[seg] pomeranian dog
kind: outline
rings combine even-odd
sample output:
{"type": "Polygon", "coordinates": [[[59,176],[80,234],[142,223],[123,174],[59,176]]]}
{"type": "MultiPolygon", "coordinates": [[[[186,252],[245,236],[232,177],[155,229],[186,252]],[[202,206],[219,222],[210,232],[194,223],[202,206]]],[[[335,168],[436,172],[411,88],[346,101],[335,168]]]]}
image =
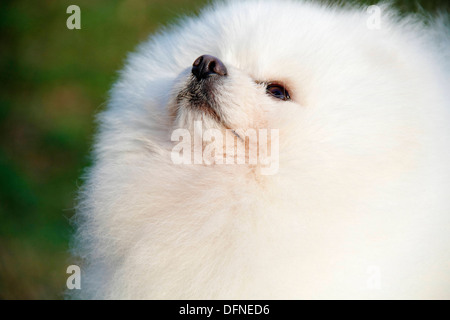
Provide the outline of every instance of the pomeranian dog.
{"type": "Polygon", "coordinates": [[[188,18],[150,38],[129,56],[125,67],[111,91],[108,107],[99,116],[99,128],[93,154],[94,164],[87,173],[75,219],[74,253],[80,260],[82,289],[69,292],[72,298],[99,299],[450,299],[450,42],[445,15],[435,18],[398,15],[389,5],[367,7],[326,5],[305,1],[233,1],[210,6],[197,17],[188,18]]]}

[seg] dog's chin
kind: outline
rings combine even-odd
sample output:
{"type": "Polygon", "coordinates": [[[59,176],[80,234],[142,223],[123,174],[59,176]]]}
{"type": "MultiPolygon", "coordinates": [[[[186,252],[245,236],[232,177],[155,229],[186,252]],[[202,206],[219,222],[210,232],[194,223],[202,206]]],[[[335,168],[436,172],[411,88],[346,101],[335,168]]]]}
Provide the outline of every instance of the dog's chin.
{"type": "Polygon", "coordinates": [[[221,115],[221,106],[217,101],[217,97],[220,93],[221,84],[219,79],[211,78],[199,80],[191,76],[182,90],[177,94],[176,101],[175,116],[177,120],[177,125],[181,127],[191,127],[194,121],[202,121],[206,126],[216,128],[228,128],[226,123],[221,115]]]}

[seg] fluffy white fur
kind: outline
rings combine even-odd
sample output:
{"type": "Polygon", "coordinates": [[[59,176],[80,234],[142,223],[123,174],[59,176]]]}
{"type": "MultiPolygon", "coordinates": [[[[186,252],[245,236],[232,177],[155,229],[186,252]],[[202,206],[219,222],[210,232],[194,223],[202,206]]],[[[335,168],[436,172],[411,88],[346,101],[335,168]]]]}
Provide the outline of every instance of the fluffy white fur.
{"type": "Polygon", "coordinates": [[[450,298],[450,46],[444,20],[424,23],[413,17],[400,18],[387,6],[382,5],[381,30],[370,30],[365,26],[369,15],[364,8],[326,6],[302,1],[248,1],[217,4],[204,10],[199,17],[189,18],[149,39],[129,59],[112,91],[108,107],[99,117],[100,126],[94,149],[94,165],[88,172],[76,217],[77,231],[74,248],[82,266],[82,289],[69,293],[74,298],[224,299],[298,298],[450,298]],[[263,175],[251,165],[174,165],[171,160],[171,132],[177,128],[191,128],[194,119],[204,119],[204,128],[278,128],[280,132],[279,172],[274,175],[263,175]],[[229,74],[214,93],[222,123],[174,98],[188,84],[193,61],[203,53],[221,58],[229,74]],[[289,88],[292,101],[281,101],[269,96],[259,81],[283,82],[289,88]]]}

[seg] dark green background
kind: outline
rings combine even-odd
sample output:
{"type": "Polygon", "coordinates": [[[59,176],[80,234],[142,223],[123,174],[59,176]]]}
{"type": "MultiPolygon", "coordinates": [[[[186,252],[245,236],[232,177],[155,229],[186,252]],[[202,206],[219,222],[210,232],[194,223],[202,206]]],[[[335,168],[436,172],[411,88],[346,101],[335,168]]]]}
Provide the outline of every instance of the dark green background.
{"type": "MultiPolygon", "coordinates": [[[[137,0],[115,1],[107,0],[63,1],[26,0],[4,1],[0,2],[0,174],[0,299],[49,299],[60,298],[65,287],[66,269],[70,262],[67,252],[71,229],[68,220],[74,213],[75,197],[84,168],[89,165],[89,151],[94,130],[94,115],[103,108],[107,97],[107,92],[114,81],[127,53],[161,25],[174,21],[181,15],[195,13],[207,1],[159,0],[137,0]],[[76,3],[81,9],[81,30],[67,30],[66,25],[66,7],[76,3]]],[[[447,0],[435,1],[419,1],[426,10],[449,8],[447,0]]],[[[398,7],[404,12],[417,10],[415,1],[396,1],[398,7]]]]}

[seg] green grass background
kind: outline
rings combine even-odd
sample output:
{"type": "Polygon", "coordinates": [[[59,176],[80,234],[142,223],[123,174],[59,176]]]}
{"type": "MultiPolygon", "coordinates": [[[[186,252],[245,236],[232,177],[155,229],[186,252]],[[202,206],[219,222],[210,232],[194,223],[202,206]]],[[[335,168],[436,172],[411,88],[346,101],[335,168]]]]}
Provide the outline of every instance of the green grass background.
{"type": "MultiPolygon", "coordinates": [[[[122,1],[102,0],[90,1],[22,0],[0,1],[0,161],[0,299],[61,299],[67,275],[66,269],[70,262],[67,252],[71,229],[68,219],[73,215],[74,200],[83,170],[89,163],[89,151],[94,130],[94,115],[103,108],[107,97],[107,92],[114,81],[127,53],[150,34],[163,25],[175,20],[181,15],[194,13],[205,4],[205,0],[190,1],[176,0],[128,0],[122,1]],[[66,25],[66,7],[76,3],[81,9],[81,30],[67,30],[66,25]]],[[[423,8],[432,12],[435,8],[449,8],[448,0],[424,0],[419,1],[423,8]]],[[[403,12],[417,10],[416,1],[399,0],[395,3],[403,12]]],[[[376,1],[363,1],[370,4],[376,1]]]]}

